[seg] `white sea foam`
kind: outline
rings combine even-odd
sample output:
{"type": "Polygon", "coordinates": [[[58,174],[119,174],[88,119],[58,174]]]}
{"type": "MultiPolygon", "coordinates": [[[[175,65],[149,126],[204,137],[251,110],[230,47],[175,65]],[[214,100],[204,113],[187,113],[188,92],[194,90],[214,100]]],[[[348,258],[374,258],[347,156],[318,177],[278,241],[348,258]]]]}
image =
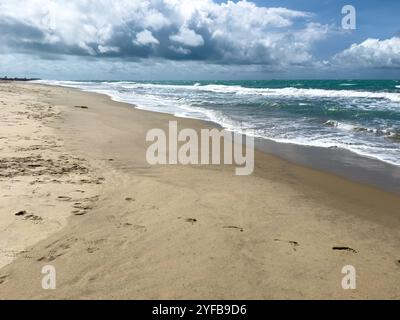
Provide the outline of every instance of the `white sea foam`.
{"type": "Polygon", "coordinates": [[[247,88],[239,86],[209,85],[197,87],[201,90],[207,90],[219,93],[252,94],[267,96],[274,96],[297,97],[301,98],[305,97],[314,98],[322,97],[331,98],[361,98],[380,99],[384,99],[396,102],[400,102],[400,94],[392,92],[373,92],[367,91],[345,90],[308,89],[302,89],[291,87],[274,89],[266,88],[247,88]]]}
{"type": "MultiPolygon", "coordinates": [[[[324,97],[329,98],[359,98],[380,99],[384,99],[395,102],[400,102],[400,93],[392,92],[379,92],[348,90],[337,90],[315,89],[308,88],[304,89],[291,87],[281,88],[251,88],[233,85],[218,85],[214,84],[204,85],[197,83],[193,85],[179,85],[125,82],[104,82],[97,85],[106,85],[112,87],[117,87],[129,89],[155,89],[160,88],[165,89],[206,91],[218,93],[228,93],[240,95],[253,95],[294,97],[303,98],[305,97],[312,98],[324,97]]],[[[81,86],[85,87],[91,84],[87,82],[59,81],[55,81],[39,80],[38,83],[43,83],[68,86],[81,87],[81,86]]]]}

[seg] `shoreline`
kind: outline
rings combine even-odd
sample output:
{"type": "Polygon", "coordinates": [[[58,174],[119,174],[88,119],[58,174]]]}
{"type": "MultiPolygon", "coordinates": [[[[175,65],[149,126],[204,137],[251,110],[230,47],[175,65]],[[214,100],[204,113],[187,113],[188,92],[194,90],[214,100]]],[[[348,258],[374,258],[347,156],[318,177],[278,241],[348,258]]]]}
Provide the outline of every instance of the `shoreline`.
{"type": "MultiPolygon", "coordinates": [[[[288,161],[293,164],[334,175],[345,179],[351,181],[377,188],[383,191],[392,193],[400,196],[400,166],[389,163],[382,160],[362,155],[347,149],[339,148],[329,148],[288,143],[278,142],[268,138],[254,137],[255,144],[255,148],[259,151],[271,156],[275,156],[282,160],[288,161]]],[[[188,119],[198,121],[208,127],[213,127],[221,129],[226,129],[216,122],[196,118],[180,117],[172,114],[149,110],[138,107],[131,103],[117,100],[105,93],[99,93],[82,89],[59,85],[39,84],[46,86],[74,89],[83,92],[103,95],[115,102],[125,104],[141,111],[171,116],[174,119],[188,119]]]]}
{"type": "MultiPolygon", "coordinates": [[[[138,109],[152,112],[156,112],[168,114],[180,118],[188,118],[195,119],[201,121],[211,122],[215,124],[215,126],[221,127],[225,127],[224,121],[216,120],[217,118],[208,115],[204,116],[203,112],[196,112],[199,114],[195,115],[196,111],[192,115],[186,114],[187,115],[181,114],[179,104],[173,109],[156,107],[144,102],[138,102],[143,105],[135,105],[135,99],[131,100],[128,96],[121,96],[117,94],[115,89],[110,90],[105,87],[104,90],[99,87],[99,88],[92,89],[91,84],[102,84],[102,81],[88,81],[89,86],[83,85],[87,82],[81,82],[74,85],[74,81],[65,81],[64,83],[61,81],[44,81],[38,83],[50,85],[62,86],[71,88],[75,88],[83,91],[84,92],[92,92],[96,93],[105,94],[113,100],[117,102],[128,103],[134,105],[138,109]]],[[[397,163],[397,160],[385,160],[385,155],[378,153],[378,155],[374,155],[374,153],[366,153],[360,150],[354,149],[349,146],[353,145],[357,145],[359,143],[354,142],[347,144],[349,147],[333,145],[327,146],[317,145],[313,143],[298,143],[290,140],[286,141],[267,137],[267,136],[254,135],[255,139],[264,140],[268,143],[272,143],[280,145],[289,145],[301,147],[304,147],[304,149],[311,149],[320,150],[333,149],[338,151],[343,154],[343,157],[346,157],[346,152],[349,152],[354,155],[350,157],[354,158],[355,155],[361,159],[367,159],[370,163],[364,164],[369,167],[376,167],[374,162],[378,163],[383,162],[385,165],[386,169],[392,167],[396,169],[400,169],[400,164],[397,163]]],[[[356,131],[370,130],[367,128],[363,128],[363,125],[359,125],[359,126],[348,124],[348,127],[352,127],[356,131]]],[[[367,93],[362,90],[354,92],[361,95],[367,93]]],[[[382,94],[385,98],[385,92],[373,92],[370,94],[382,94]]],[[[240,133],[240,130],[233,129],[234,132],[240,133]]],[[[324,125],[326,125],[330,121],[336,122],[333,120],[328,120],[324,125]]],[[[390,92],[387,94],[397,94],[394,92],[390,92]]],[[[395,131],[391,132],[395,138],[395,131]]],[[[133,82],[132,84],[140,84],[141,82],[137,83],[133,82]]],[[[331,90],[321,89],[329,92],[331,90]]],[[[396,146],[390,146],[395,149],[396,149],[396,146]]],[[[387,130],[382,130],[382,134],[387,130]]],[[[357,169],[357,165],[354,165],[355,169],[357,169]]],[[[248,87],[239,87],[245,89],[248,87]]],[[[260,148],[264,151],[265,151],[265,148],[260,148]]],[[[294,158],[290,161],[296,161],[294,158]]],[[[157,101],[154,105],[158,105],[157,101]]],[[[347,123],[343,122],[342,124],[344,125],[347,123]]],[[[318,136],[318,132],[314,135],[318,136]]],[[[337,93],[337,90],[332,90],[337,93]]],[[[338,121],[337,125],[341,124],[338,121]]],[[[118,83],[116,80],[115,82],[117,85],[118,83]]],[[[397,172],[400,170],[396,170],[397,172]]],[[[269,90],[268,88],[265,89],[269,90]]],[[[186,110],[185,108],[182,109],[186,110]]]]}
{"type": "MultiPolygon", "coordinates": [[[[48,124],[63,144],[59,149],[87,162],[95,177],[103,179],[93,192],[95,198],[84,215],[70,215],[67,224],[36,244],[32,243],[10,264],[0,270],[0,298],[117,299],[319,299],[400,298],[398,254],[400,218],[398,212],[400,201],[398,196],[327,173],[300,166],[255,150],[255,174],[247,177],[236,177],[232,166],[148,166],[145,160],[145,134],[149,128],[165,128],[171,119],[177,120],[180,127],[199,129],[211,125],[200,121],[136,109],[130,105],[113,101],[106,95],[87,93],[70,88],[28,84],[16,86],[29,105],[31,99],[26,94],[27,87],[43,95],[42,102],[60,109],[60,115],[48,124]],[[347,291],[341,288],[341,268],[349,263],[355,265],[360,275],[358,289],[347,291]],[[58,280],[57,291],[45,291],[40,287],[41,277],[40,268],[46,263],[57,267],[58,280]],[[334,251],[337,246],[355,250],[334,251]],[[73,108],[84,104],[88,109],[73,108]]],[[[30,201],[42,200],[52,204],[50,198],[37,194],[30,201]]],[[[40,202],[35,209],[42,208],[40,202]]]]}

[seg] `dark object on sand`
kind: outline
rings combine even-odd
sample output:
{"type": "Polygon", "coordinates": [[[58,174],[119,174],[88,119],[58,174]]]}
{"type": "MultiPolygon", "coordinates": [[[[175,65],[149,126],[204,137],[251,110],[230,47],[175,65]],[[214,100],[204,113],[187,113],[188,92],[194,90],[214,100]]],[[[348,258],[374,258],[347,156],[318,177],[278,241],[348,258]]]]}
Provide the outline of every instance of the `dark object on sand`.
{"type": "Polygon", "coordinates": [[[74,106],[75,108],[88,109],[88,107],[86,106],[74,106]]]}
{"type": "Polygon", "coordinates": [[[23,216],[24,218],[24,220],[33,220],[31,221],[39,222],[43,220],[42,218],[33,214],[29,214],[24,210],[22,211],[18,211],[20,212],[15,213],[15,216],[23,216]]]}
{"type": "Polygon", "coordinates": [[[192,218],[188,218],[184,220],[186,221],[184,222],[188,222],[192,224],[192,225],[197,222],[197,219],[192,218]]]}
{"type": "Polygon", "coordinates": [[[331,249],[336,250],[340,250],[349,251],[354,253],[358,253],[357,252],[356,250],[349,247],[334,247],[331,249]]]}
{"type": "Polygon", "coordinates": [[[2,78],[0,78],[0,81],[29,81],[40,80],[42,79],[36,78],[9,78],[6,76],[2,78]]]}

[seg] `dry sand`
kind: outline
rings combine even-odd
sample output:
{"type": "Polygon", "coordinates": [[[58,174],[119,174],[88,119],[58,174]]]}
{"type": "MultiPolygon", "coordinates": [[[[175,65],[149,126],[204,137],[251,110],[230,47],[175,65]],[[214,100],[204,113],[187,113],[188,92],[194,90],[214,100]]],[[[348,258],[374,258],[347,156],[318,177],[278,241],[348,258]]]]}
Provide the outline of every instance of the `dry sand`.
{"type": "Polygon", "coordinates": [[[256,167],[253,176],[234,176],[234,166],[149,166],[145,160],[145,135],[150,128],[167,128],[168,120],[177,119],[180,128],[188,127],[198,129],[210,125],[198,121],[138,110],[126,104],[113,102],[106,96],[79,92],[73,89],[26,84],[2,83],[0,89],[0,264],[0,299],[59,299],[255,299],[400,298],[400,197],[325,173],[298,166],[260,152],[256,152],[256,167]],[[41,268],[45,265],[55,265],[57,272],[57,290],[43,290],[41,268]],[[343,290],[341,268],[351,264],[357,269],[357,290],[343,290]],[[332,250],[337,247],[348,247],[354,250],[332,250]]]}

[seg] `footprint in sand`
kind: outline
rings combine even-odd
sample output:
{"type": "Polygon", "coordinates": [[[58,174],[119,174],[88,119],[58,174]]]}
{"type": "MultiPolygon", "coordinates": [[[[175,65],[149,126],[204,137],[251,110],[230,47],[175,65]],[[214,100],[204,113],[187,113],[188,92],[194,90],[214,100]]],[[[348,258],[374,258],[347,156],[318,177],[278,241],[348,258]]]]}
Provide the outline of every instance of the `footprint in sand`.
{"type": "Polygon", "coordinates": [[[38,258],[37,259],[38,262],[51,262],[64,255],[69,251],[71,247],[79,242],[79,238],[70,238],[61,241],[59,239],[48,246],[46,248],[50,249],[47,254],[38,258]]]}
{"type": "Polygon", "coordinates": [[[59,257],[60,257],[66,253],[56,253],[56,250],[52,250],[52,252],[51,250],[47,256],[43,256],[37,259],[38,262],[49,262],[53,261],[59,257]]]}
{"type": "Polygon", "coordinates": [[[227,229],[236,229],[240,231],[240,232],[244,232],[244,229],[240,227],[234,226],[225,226],[222,228],[227,229]]]}
{"type": "Polygon", "coordinates": [[[77,216],[82,216],[88,213],[86,212],[88,211],[82,210],[75,210],[71,212],[73,213],[73,214],[77,216]]]}
{"type": "Polygon", "coordinates": [[[87,247],[87,252],[91,254],[92,253],[97,252],[95,251],[101,250],[99,248],[95,247],[89,247],[88,249],[87,247]]]}
{"type": "MultiPolygon", "coordinates": [[[[192,224],[193,226],[197,221],[197,219],[193,218],[188,218],[184,219],[184,221],[192,224]]],[[[182,219],[182,217],[178,217],[178,219],[182,219]]]]}
{"type": "Polygon", "coordinates": [[[24,220],[29,220],[34,222],[35,223],[40,223],[43,219],[42,217],[31,214],[27,215],[24,218],[24,220]]]}
{"type": "Polygon", "coordinates": [[[147,230],[148,229],[144,226],[140,225],[135,225],[133,226],[134,230],[135,230],[143,232],[146,232],[147,230]]]}
{"type": "Polygon", "coordinates": [[[89,211],[93,209],[93,206],[89,204],[96,202],[97,201],[99,197],[97,196],[93,196],[93,197],[82,199],[87,202],[75,202],[73,206],[74,210],[71,212],[75,215],[80,216],[87,214],[88,212],[89,211]]]}
{"type": "Polygon", "coordinates": [[[337,247],[332,247],[332,250],[346,251],[354,253],[356,253],[358,252],[354,249],[349,247],[343,246],[335,246],[337,247]]]}
{"type": "Polygon", "coordinates": [[[127,227],[131,227],[133,226],[132,224],[128,222],[124,223],[120,222],[117,226],[117,228],[127,227]]]}
{"type": "Polygon", "coordinates": [[[84,211],[91,210],[93,209],[93,207],[87,204],[81,203],[77,202],[79,203],[75,203],[73,206],[73,208],[81,210],[86,210],[84,211]]]}
{"type": "Polygon", "coordinates": [[[293,250],[296,251],[297,251],[297,246],[298,248],[299,244],[297,241],[288,240],[274,239],[274,241],[283,242],[285,242],[291,245],[293,250]]]}
{"type": "Polygon", "coordinates": [[[0,276],[0,285],[4,283],[7,279],[9,276],[10,275],[3,275],[5,276],[0,276]]]}
{"type": "Polygon", "coordinates": [[[153,205],[142,205],[142,208],[145,210],[159,210],[159,208],[157,206],[153,205]]]}
{"type": "Polygon", "coordinates": [[[60,201],[70,201],[73,199],[71,197],[65,196],[59,196],[57,199],[60,201]]]}

